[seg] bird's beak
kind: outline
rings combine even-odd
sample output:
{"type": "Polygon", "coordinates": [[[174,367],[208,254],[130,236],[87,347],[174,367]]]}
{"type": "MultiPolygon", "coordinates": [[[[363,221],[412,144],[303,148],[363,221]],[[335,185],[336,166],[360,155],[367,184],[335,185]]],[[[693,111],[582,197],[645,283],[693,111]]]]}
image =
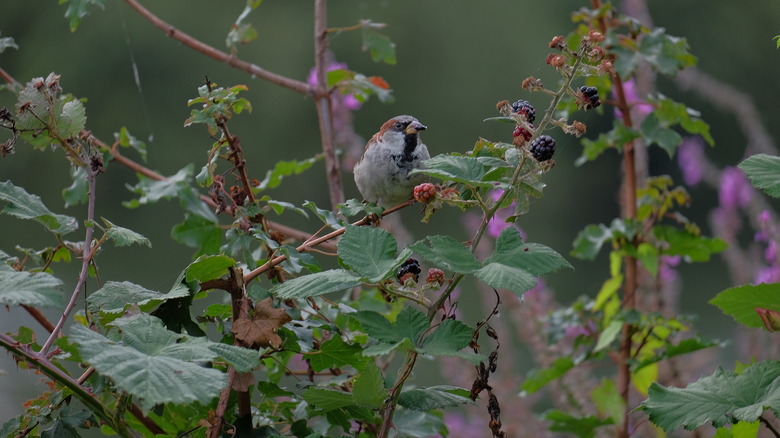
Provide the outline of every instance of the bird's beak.
{"type": "Polygon", "coordinates": [[[417,134],[421,131],[427,129],[427,127],[418,122],[412,122],[414,123],[409,124],[405,131],[405,134],[410,135],[415,135],[417,134]]]}

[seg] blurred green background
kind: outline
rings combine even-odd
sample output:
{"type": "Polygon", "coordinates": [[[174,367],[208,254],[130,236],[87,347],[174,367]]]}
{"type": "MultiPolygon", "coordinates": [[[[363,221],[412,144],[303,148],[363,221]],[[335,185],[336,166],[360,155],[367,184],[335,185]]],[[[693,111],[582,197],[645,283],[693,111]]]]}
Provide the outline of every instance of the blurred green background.
{"type": "MultiPolygon", "coordinates": [[[[190,162],[202,166],[211,142],[202,126],[182,127],[188,114],[187,99],[195,96],[206,75],[220,85],[246,84],[255,112],[238,116],[231,123],[232,132],[241,137],[251,173],[260,180],[276,161],[308,158],[320,150],[316,116],[312,100],[247,75],[201,55],[166,37],[119,0],[108,1],[104,10],[94,9],[75,33],[71,33],[62,7],[55,1],[4,0],[0,6],[0,35],[13,37],[21,49],[0,53],[0,66],[21,82],[56,71],[65,91],[87,100],[88,129],[108,143],[123,125],[140,140],[150,138],[147,166],[169,176],[190,162]],[[133,82],[133,57],[140,76],[141,89],[133,82]]],[[[336,0],[329,4],[329,27],[350,26],[365,18],[389,24],[383,32],[397,44],[397,65],[375,64],[362,49],[360,32],[339,33],[330,40],[336,59],[363,74],[383,76],[392,86],[396,102],[385,105],[373,99],[354,114],[355,130],[367,139],[392,115],[410,113],[430,127],[423,137],[432,154],[469,150],[479,137],[510,142],[511,127],[482,121],[496,115],[495,103],[500,100],[529,99],[540,113],[548,102],[544,95],[522,91],[519,83],[530,74],[556,85],[558,76],[544,63],[551,37],[571,31],[570,13],[590,2],[570,0],[547,1],[509,0],[458,2],[439,0],[336,0]]],[[[654,0],[648,4],[654,24],[688,40],[702,70],[752,96],[772,137],[780,138],[778,119],[780,56],[771,38],[780,32],[780,1],[758,0],[743,3],[721,0],[654,0]]],[[[558,134],[557,166],[547,175],[545,195],[520,222],[530,241],[543,243],[566,255],[577,232],[586,224],[608,222],[618,214],[617,189],[620,177],[619,156],[612,151],[593,163],[576,168],[573,161],[581,154],[578,140],[558,134]]],[[[120,203],[133,198],[124,186],[135,182],[131,171],[115,164],[99,181],[97,215],[150,237],[154,248],[137,247],[105,250],[99,257],[102,280],[132,281],[151,289],[166,289],[190,260],[194,251],[169,239],[170,229],[182,219],[178,205],[169,201],[128,211],[120,203]]],[[[313,1],[266,0],[248,19],[260,33],[256,42],[239,48],[238,57],[280,74],[304,81],[313,63],[313,1]]],[[[60,193],[70,182],[61,154],[35,152],[20,142],[16,154],[0,159],[0,180],[9,180],[40,196],[52,210],[84,218],[83,205],[64,209],[60,193]]],[[[243,8],[245,1],[170,0],[144,3],[153,12],[176,27],[224,51],[226,33],[243,8]]],[[[701,315],[697,328],[705,335],[729,339],[735,324],[706,302],[731,284],[722,261],[715,259],[707,264],[680,267],[683,283],[682,312],[701,315]]],[[[697,109],[711,126],[716,146],[706,152],[719,166],[736,165],[745,155],[745,139],[731,115],[719,111],[697,95],[680,91],[669,79],[658,82],[660,91],[697,109]]],[[[0,401],[0,423],[21,412],[21,402],[45,389],[33,373],[18,372],[7,353],[0,356],[0,401]]],[[[583,294],[593,296],[609,273],[603,257],[594,263],[571,260],[577,270],[557,273],[547,280],[564,304],[583,294]]],[[[322,162],[303,175],[288,179],[271,197],[296,203],[311,199],[321,207],[329,206],[322,162]]],[[[53,243],[38,225],[0,216],[0,249],[11,253],[15,244],[37,248],[53,243]]],[[[443,211],[428,225],[418,224],[412,208],[402,215],[417,238],[433,231],[467,239],[456,212],[443,211]]],[[[693,188],[694,205],[684,213],[708,230],[706,213],[717,203],[717,194],[709,188],[693,188]]],[[[613,114],[610,110],[577,114],[575,118],[587,124],[589,139],[611,126],[613,114]]],[[[0,331],[14,331],[20,324],[38,328],[26,314],[15,308],[0,313],[0,331]]],[[[674,162],[656,147],[650,151],[652,175],[668,173],[680,181],[674,162]]],[[[313,232],[318,227],[291,213],[279,219],[313,232]]],[[[348,198],[358,196],[350,173],[343,174],[348,198]]],[[[14,107],[13,95],[0,92],[0,106],[14,107]]],[[[76,278],[75,267],[57,269],[61,278],[76,278]]]]}

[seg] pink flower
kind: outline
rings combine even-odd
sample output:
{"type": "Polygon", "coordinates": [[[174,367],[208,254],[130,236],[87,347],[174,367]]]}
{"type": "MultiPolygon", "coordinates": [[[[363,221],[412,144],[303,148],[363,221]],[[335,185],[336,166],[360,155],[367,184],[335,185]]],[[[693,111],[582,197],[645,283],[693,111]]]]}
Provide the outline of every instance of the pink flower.
{"type": "MultiPolygon", "coordinates": [[[[512,221],[507,223],[507,219],[511,217],[514,212],[515,204],[514,202],[507,207],[499,210],[498,210],[490,220],[488,223],[487,234],[496,239],[500,235],[503,230],[513,225],[512,221]]],[[[493,201],[497,201],[499,199],[503,192],[502,190],[496,190],[491,192],[490,196],[493,201]]],[[[526,236],[522,229],[518,228],[524,241],[526,236]]]]}
{"type": "MultiPolygon", "coordinates": [[[[623,83],[623,89],[625,98],[628,105],[633,110],[632,114],[636,114],[640,121],[644,119],[646,115],[650,114],[654,110],[654,106],[639,98],[636,88],[636,84],[634,80],[628,80],[623,83]]],[[[622,114],[620,110],[616,108],[615,111],[615,117],[618,119],[622,119],[622,114]]],[[[617,98],[616,90],[613,89],[613,95],[617,98]]]]}
{"type": "MultiPolygon", "coordinates": [[[[333,94],[332,99],[335,105],[342,106],[347,109],[353,111],[360,109],[362,105],[353,95],[349,94],[344,95],[338,94],[333,94]]],[[[340,62],[331,62],[326,67],[326,72],[337,70],[348,70],[348,64],[340,62]]],[[[314,86],[318,85],[316,69],[312,68],[307,78],[307,82],[310,86],[314,86]]]]}
{"type": "Polygon", "coordinates": [[[700,137],[689,137],[684,139],[678,148],[677,153],[677,158],[678,164],[682,172],[683,179],[686,185],[691,186],[695,186],[701,181],[703,172],[701,164],[704,158],[703,149],[703,143],[700,137]]]}
{"type": "Polygon", "coordinates": [[[775,283],[780,282],[780,267],[776,266],[770,266],[759,269],[753,284],[770,283],[775,283]]]}
{"type": "Polygon", "coordinates": [[[734,209],[740,207],[744,207],[748,204],[752,197],[753,191],[749,182],[742,171],[734,167],[727,167],[722,172],[719,191],[719,199],[722,207],[734,209]]]}

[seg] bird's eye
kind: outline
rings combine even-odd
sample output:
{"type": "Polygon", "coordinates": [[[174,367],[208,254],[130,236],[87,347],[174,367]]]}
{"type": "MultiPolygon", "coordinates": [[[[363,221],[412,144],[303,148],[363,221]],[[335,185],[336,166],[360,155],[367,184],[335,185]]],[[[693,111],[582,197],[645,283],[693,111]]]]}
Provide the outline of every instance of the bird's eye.
{"type": "Polygon", "coordinates": [[[401,129],[403,126],[403,124],[399,122],[396,122],[394,126],[397,129],[401,129]]]}

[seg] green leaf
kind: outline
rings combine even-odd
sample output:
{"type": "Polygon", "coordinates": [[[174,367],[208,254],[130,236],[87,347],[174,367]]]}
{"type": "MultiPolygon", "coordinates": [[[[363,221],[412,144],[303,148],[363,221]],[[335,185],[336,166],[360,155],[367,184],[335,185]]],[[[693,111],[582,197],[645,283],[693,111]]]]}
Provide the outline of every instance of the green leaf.
{"type": "Polygon", "coordinates": [[[619,335],[623,325],[623,322],[619,320],[612,320],[606,328],[600,333],[599,338],[595,347],[594,346],[594,351],[599,351],[609,346],[619,335]]]}
{"type": "Polygon", "coordinates": [[[362,353],[364,348],[356,344],[348,344],[344,342],[340,336],[336,335],[334,337],[322,343],[319,350],[315,353],[308,356],[310,364],[315,373],[330,368],[340,368],[344,366],[349,365],[359,370],[363,368],[367,362],[365,357],[362,353]]]}
{"type": "Polygon", "coordinates": [[[415,345],[421,334],[429,328],[429,323],[427,318],[424,313],[412,307],[405,307],[397,316],[395,324],[391,323],[386,317],[379,313],[372,311],[361,311],[350,313],[349,317],[356,319],[369,337],[387,343],[395,343],[408,338],[415,345]]]}
{"type": "Polygon", "coordinates": [[[133,305],[145,312],[149,312],[165,301],[172,299],[190,296],[189,290],[182,286],[173,288],[168,293],[162,293],[150,290],[136,284],[125,281],[121,282],[109,281],[100,289],[90,294],[87,299],[88,309],[93,313],[101,312],[103,314],[101,320],[106,323],[121,316],[129,306],[133,305]]]}
{"type": "Polygon", "coordinates": [[[181,169],[174,175],[162,180],[155,180],[139,174],[139,182],[133,186],[128,186],[128,189],[132,192],[139,195],[139,199],[135,199],[122,203],[126,208],[136,208],[142,205],[157,202],[162,199],[167,199],[178,196],[181,191],[189,189],[193,171],[193,166],[190,164],[181,169]]]}
{"type": "Polygon", "coordinates": [[[62,307],[62,281],[46,272],[32,273],[24,271],[17,271],[10,269],[0,269],[0,305],[7,306],[25,305],[33,307],[62,307]]]}
{"type": "Polygon", "coordinates": [[[696,64],[696,58],[689,53],[689,47],[687,41],[683,38],[667,35],[664,29],[659,27],[641,36],[638,45],[634,47],[628,45],[615,47],[613,51],[617,56],[614,66],[620,76],[626,78],[630,77],[636,69],[640,60],[644,60],[657,70],[666,75],[673,75],[682,68],[696,64]]]}
{"type": "Polygon", "coordinates": [[[749,285],[740,286],[728,289],[721,292],[714,298],[709,303],[716,306],[722,310],[725,314],[729,315],[738,322],[749,327],[760,328],[764,326],[761,319],[756,311],[757,308],[768,309],[776,311],[780,311],[780,283],[773,283],[769,284],[749,285]]]}
{"type": "Polygon", "coordinates": [[[65,17],[69,19],[70,27],[71,32],[75,32],[80,24],[81,20],[89,14],[89,7],[96,5],[103,9],[104,9],[104,4],[106,0],[59,0],[59,4],[69,4],[65,13],[65,17]]]}
{"type": "Polygon", "coordinates": [[[724,427],[718,428],[712,438],[757,438],[761,424],[760,421],[750,423],[741,421],[731,425],[731,429],[724,427]]]}
{"type": "Polygon", "coordinates": [[[261,190],[271,189],[279,186],[284,178],[290,176],[300,174],[307,170],[315,163],[320,160],[319,155],[305,160],[295,161],[280,161],[275,164],[274,168],[268,171],[265,177],[258,187],[261,190]]]}
{"type": "Polygon", "coordinates": [[[600,415],[607,414],[610,419],[616,424],[622,423],[625,413],[625,407],[626,403],[621,396],[613,379],[603,378],[600,383],[591,392],[591,397],[600,415]]]}
{"type": "Polygon", "coordinates": [[[0,53],[2,53],[8,48],[13,48],[18,50],[19,48],[12,37],[3,37],[1,38],[0,39],[0,53]]]}
{"type": "Polygon", "coordinates": [[[374,62],[383,62],[392,65],[396,64],[395,44],[387,37],[376,31],[376,25],[372,25],[372,23],[366,23],[363,27],[363,45],[362,49],[370,52],[371,57],[374,62]]]}
{"type": "Polygon", "coordinates": [[[140,406],[145,412],[157,404],[168,403],[186,404],[194,402],[207,403],[217,396],[227,383],[226,375],[218,370],[193,363],[212,360],[218,355],[208,350],[202,342],[195,346],[183,336],[165,329],[160,320],[143,313],[113,322],[121,328],[121,342],[113,341],[81,325],[74,325],[71,330],[71,340],[76,344],[82,359],[94,367],[99,374],[111,378],[118,388],[137,398],[140,406]]]}
{"type": "Polygon", "coordinates": [[[780,196],[780,157],[772,156],[765,154],[756,154],[742,161],[738,166],[748,177],[751,181],[753,186],[764,191],[769,195],[776,198],[780,196]]]}
{"type": "Polygon", "coordinates": [[[573,244],[574,247],[571,253],[572,256],[582,259],[589,260],[594,260],[603,245],[612,239],[613,235],[612,230],[604,224],[591,224],[586,226],[583,230],[579,232],[573,244]]]}
{"type": "Polygon", "coordinates": [[[445,319],[434,331],[424,338],[422,345],[419,351],[425,354],[450,356],[457,355],[460,350],[468,346],[474,333],[474,329],[463,323],[454,319],[445,319]]]}
{"type": "Polygon", "coordinates": [[[315,408],[325,412],[344,407],[354,405],[354,402],[351,394],[344,392],[314,386],[310,386],[301,396],[304,400],[315,408]]]}
{"type": "Polygon", "coordinates": [[[147,148],[144,142],[139,140],[130,134],[126,127],[121,127],[119,132],[114,134],[115,139],[118,141],[119,146],[127,148],[128,147],[134,149],[139,154],[143,161],[146,161],[147,153],[147,148]]]}
{"type": "Polygon", "coordinates": [[[305,201],[302,206],[312,211],[322,222],[326,224],[333,229],[342,229],[345,225],[345,221],[336,215],[333,211],[317,207],[315,203],[311,201],[305,201]]]}
{"type": "Polygon", "coordinates": [[[677,147],[682,141],[682,136],[672,129],[670,124],[661,122],[655,113],[649,113],[641,125],[641,131],[647,145],[656,144],[666,151],[669,157],[673,157],[676,151],[677,147]]]}
{"type": "Polygon", "coordinates": [[[86,176],[86,170],[84,167],[76,166],[71,166],[69,172],[73,183],[62,191],[62,196],[65,201],[65,207],[73,206],[87,201],[88,195],[88,182],[86,176]]]}
{"type": "Polygon", "coordinates": [[[61,115],[57,119],[57,130],[60,136],[64,138],[72,138],[77,137],[80,131],[86,127],[86,121],[85,106],[78,100],[74,99],[68,101],[63,104],[61,115]]]}
{"type": "Polygon", "coordinates": [[[399,266],[411,255],[411,251],[406,249],[396,258],[397,246],[395,238],[386,230],[378,228],[347,225],[345,232],[339,240],[337,247],[340,261],[360,275],[370,283],[377,283],[394,274],[399,266]]]}
{"type": "Polygon", "coordinates": [[[270,290],[273,294],[282,299],[286,299],[291,298],[300,299],[317,296],[334,292],[341,291],[355,287],[362,283],[360,279],[349,272],[341,269],[334,269],[301,276],[277,285],[270,290]]]}
{"type": "Polygon", "coordinates": [[[416,254],[440,268],[445,270],[463,274],[467,274],[472,273],[482,267],[480,263],[468,249],[460,242],[449,236],[434,235],[426,238],[415,243],[409,247],[416,254]],[[431,246],[426,245],[426,240],[429,245],[431,246]]]}
{"type": "Polygon", "coordinates": [[[575,165],[580,166],[589,161],[593,161],[608,149],[614,148],[620,150],[627,143],[641,137],[641,133],[634,129],[629,128],[617,120],[613,121],[613,128],[609,131],[605,133],[601,133],[595,140],[585,139],[582,140],[583,150],[582,155],[576,160],[575,165]]]}
{"type": "Polygon", "coordinates": [[[665,344],[663,349],[652,356],[643,360],[634,366],[632,366],[632,371],[635,372],[648,365],[659,362],[666,359],[681,355],[690,353],[722,344],[720,342],[708,340],[703,340],[699,338],[689,338],[681,340],[678,344],[668,343],[670,344],[665,344]]]}
{"type": "Polygon", "coordinates": [[[128,246],[135,244],[144,245],[151,248],[151,242],[147,238],[140,234],[126,228],[120,227],[103,218],[102,219],[105,225],[109,227],[106,233],[107,238],[111,239],[117,247],[128,246]]]}
{"type": "Polygon", "coordinates": [[[50,231],[59,234],[67,234],[77,229],[78,224],[75,218],[69,216],[56,214],[52,213],[43,203],[40,197],[28,193],[22,188],[14,185],[9,181],[4,182],[0,182],[0,201],[8,202],[0,212],[14,216],[21,219],[32,219],[42,224],[50,231]]]}
{"type": "Polygon", "coordinates": [[[701,262],[709,261],[710,257],[714,254],[724,251],[728,245],[722,240],[718,238],[709,238],[697,235],[685,230],[681,230],[671,226],[659,225],[653,228],[654,233],[658,239],[664,241],[668,244],[668,248],[662,251],[664,254],[685,256],[686,261],[701,262]]]}
{"type": "Polygon", "coordinates": [[[171,231],[171,237],[176,241],[197,249],[196,255],[207,254],[212,254],[220,252],[220,248],[223,231],[219,228],[219,224],[197,215],[186,213],[184,222],[173,227],[171,231]]]}
{"type": "Polygon", "coordinates": [[[548,429],[554,432],[561,432],[570,433],[582,438],[591,438],[595,436],[595,429],[604,426],[614,424],[612,418],[602,419],[593,416],[583,417],[576,417],[558,410],[548,411],[544,416],[544,419],[553,422],[548,429]]]}
{"type": "Polygon", "coordinates": [[[375,409],[381,407],[383,403],[388,396],[388,392],[384,386],[384,380],[381,371],[373,362],[369,362],[360,373],[357,377],[353,389],[352,394],[354,402],[359,406],[375,409]]]}
{"type": "Polygon", "coordinates": [[[576,365],[570,357],[560,357],[554,361],[552,365],[548,368],[531,370],[520,388],[524,395],[529,394],[533,394],[542,388],[548,383],[563,376],[567,372],[576,365]]]}
{"type": "Polygon", "coordinates": [[[436,409],[441,409],[455,407],[466,404],[477,404],[469,398],[469,391],[462,388],[446,385],[438,385],[431,387],[407,390],[402,392],[398,400],[398,404],[404,408],[419,411],[430,411],[436,409]]]}
{"type": "MultiPolygon", "coordinates": [[[[479,159],[475,157],[471,157],[454,155],[442,155],[432,157],[424,162],[425,168],[412,170],[412,173],[422,173],[433,176],[443,181],[453,181],[471,186],[482,187],[495,187],[495,181],[484,181],[486,176],[493,168],[487,166],[479,159]]],[[[504,164],[503,160],[499,160],[504,164]]]]}
{"type": "Polygon", "coordinates": [[[474,273],[475,275],[487,284],[495,288],[510,289],[518,295],[536,286],[537,282],[537,277],[548,274],[563,267],[573,268],[566,260],[553,250],[543,245],[532,243],[525,243],[518,229],[514,227],[509,227],[504,229],[496,242],[496,248],[493,254],[485,261],[485,265],[474,273]]]}
{"type": "Polygon", "coordinates": [[[780,410],[780,361],[764,361],[752,365],[741,374],[719,369],[713,374],[702,378],[684,388],[665,387],[655,382],[650,386],[648,399],[640,404],[640,409],[644,410],[655,425],[667,431],[683,427],[688,430],[692,430],[710,421],[717,428],[737,420],[747,422],[757,421],[765,409],[780,410]]]}
{"type": "Polygon", "coordinates": [[[228,268],[235,265],[235,260],[227,256],[221,255],[201,255],[185,269],[185,278],[187,282],[199,282],[201,283],[206,281],[220,278],[228,273],[228,268]]]}

